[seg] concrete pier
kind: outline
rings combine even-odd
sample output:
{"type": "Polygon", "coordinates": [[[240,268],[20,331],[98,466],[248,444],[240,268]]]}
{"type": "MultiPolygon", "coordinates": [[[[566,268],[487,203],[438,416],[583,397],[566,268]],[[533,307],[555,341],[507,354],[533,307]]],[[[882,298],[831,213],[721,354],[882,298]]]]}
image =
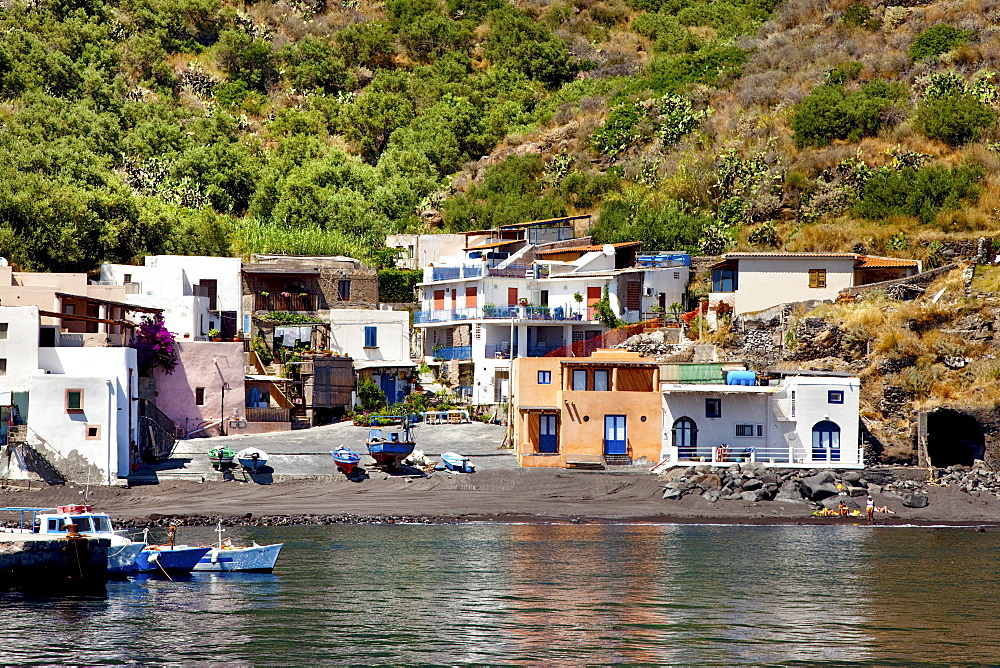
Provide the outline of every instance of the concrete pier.
{"type": "Polygon", "coordinates": [[[103,590],[107,579],[107,556],[110,545],[109,539],[84,538],[70,539],[34,534],[0,533],[0,590],[26,590],[65,594],[85,594],[103,590]]]}

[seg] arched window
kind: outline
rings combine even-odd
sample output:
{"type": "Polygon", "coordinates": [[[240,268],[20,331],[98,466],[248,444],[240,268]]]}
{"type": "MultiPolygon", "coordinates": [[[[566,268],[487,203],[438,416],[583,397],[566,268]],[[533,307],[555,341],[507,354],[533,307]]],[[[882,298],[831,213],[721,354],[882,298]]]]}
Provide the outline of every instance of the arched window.
{"type": "Polygon", "coordinates": [[[815,461],[840,461],[840,428],[836,423],[829,421],[822,421],[813,426],[812,433],[812,459],[815,461]]]}
{"type": "Polygon", "coordinates": [[[678,448],[678,458],[683,459],[691,459],[696,456],[697,442],[697,427],[694,421],[688,417],[681,417],[674,422],[672,428],[672,444],[678,448]]]}

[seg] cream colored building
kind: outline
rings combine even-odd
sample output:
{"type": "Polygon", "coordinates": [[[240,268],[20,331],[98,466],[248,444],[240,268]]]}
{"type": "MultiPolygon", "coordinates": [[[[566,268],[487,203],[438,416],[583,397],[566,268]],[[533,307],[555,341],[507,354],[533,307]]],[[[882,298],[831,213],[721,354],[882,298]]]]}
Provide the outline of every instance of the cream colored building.
{"type": "Polygon", "coordinates": [[[716,313],[721,302],[728,304],[736,315],[763,310],[781,304],[812,300],[836,300],[841,291],[851,287],[911,276],[921,271],[921,262],[914,260],[871,256],[852,253],[728,253],[712,267],[712,291],[709,296],[709,308],[716,313]]]}

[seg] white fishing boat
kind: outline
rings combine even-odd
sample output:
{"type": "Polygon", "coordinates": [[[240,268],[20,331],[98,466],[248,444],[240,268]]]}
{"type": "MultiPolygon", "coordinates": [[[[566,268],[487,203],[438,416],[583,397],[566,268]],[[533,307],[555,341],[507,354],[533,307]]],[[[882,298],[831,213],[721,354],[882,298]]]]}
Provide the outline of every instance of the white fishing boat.
{"type": "Polygon", "coordinates": [[[137,560],[148,545],[144,542],[131,540],[126,532],[114,529],[107,514],[94,512],[90,504],[62,505],[54,509],[46,508],[8,507],[0,510],[20,513],[21,518],[18,527],[0,529],[5,532],[44,534],[61,537],[66,535],[68,525],[75,525],[78,533],[89,537],[110,539],[111,544],[108,551],[108,574],[114,576],[119,576],[138,571],[137,560]]]}
{"type": "Polygon", "coordinates": [[[264,451],[257,448],[250,447],[242,449],[236,454],[236,458],[239,463],[244,469],[252,472],[256,472],[264,468],[268,459],[268,454],[264,451]]]}
{"type": "Polygon", "coordinates": [[[210,548],[192,570],[199,571],[231,571],[254,572],[269,572],[273,570],[283,544],[259,545],[255,542],[250,546],[239,547],[231,545],[231,541],[227,539],[223,540],[222,535],[225,531],[219,522],[216,530],[219,537],[217,545],[210,548]]]}

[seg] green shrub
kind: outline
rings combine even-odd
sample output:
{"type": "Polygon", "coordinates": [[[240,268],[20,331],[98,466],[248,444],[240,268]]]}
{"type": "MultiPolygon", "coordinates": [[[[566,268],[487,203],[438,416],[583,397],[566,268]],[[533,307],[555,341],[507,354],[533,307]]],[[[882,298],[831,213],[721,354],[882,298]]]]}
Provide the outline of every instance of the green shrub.
{"type": "Polygon", "coordinates": [[[628,193],[625,198],[605,201],[601,207],[599,220],[593,231],[594,242],[600,244],[630,241],[642,241],[645,248],[651,250],[696,251],[703,230],[711,219],[700,212],[690,210],[683,202],[671,200],[661,203],[648,198],[643,192],[628,193]]]}
{"type": "Polygon", "coordinates": [[[606,121],[591,134],[590,144],[599,152],[614,158],[635,144],[642,138],[641,123],[645,116],[645,110],[637,103],[630,102],[619,105],[611,110],[606,121]]]}
{"type": "Polygon", "coordinates": [[[855,28],[862,27],[869,30],[876,30],[880,27],[880,23],[877,19],[873,17],[871,10],[867,5],[860,3],[850,5],[844,12],[843,17],[843,23],[849,27],[855,28]]]}
{"type": "Polygon", "coordinates": [[[883,126],[883,111],[900,102],[906,92],[901,84],[875,79],[856,92],[847,92],[843,86],[834,84],[823,84],[813,89],[797,107],[791,123],[794,141],[797,147],[813,146],[818,147],[824,146],[836,139],[855,141],[867,136],[875,136],[883,126]]]}
{"type": "Polygon", "coordinates": [[[937,139],[954,146],[977,141],[982,137],[983,133],[994,126],[997,121],[997,115],[993,108],[969,94],[953,92],[944,95],[926,98],[918,107],[915,118],[916,127],[930,139],[937,139]]]}
{"type": "Polygon", "coordinates": [[[982,169],[975,166],[965,166],[949,168],[939,165],[930,165],[918,169],[908,168],[881,171],[868,179],[861,189],[860,200],[856,208],[859,214],[870,219],[884,219],[894,215],[907,215],[917,217],[924,223],[931,223],[941,209],[957,209],[963,199],[974,202],[978,199],[981,190],[976,184],[983,175],[982,169]]]}
{"type": "Polygon", "coordinates": [[[358,381],[357,386],[357,394],[358,400],[363,410],[368,411],[372,411],[386,404],[386,395],[372,379],[368,378],[363,378],[358,381]]]}
{"type": "Polygon", "coordinates": [[[414,301],[414,288],[422,279],[423,272],[419,270],[412,270],[390,268],[379,270],[377,274],[378,280],[379,301],[390,303],[408,303],[414,301]]]}
{"type": "Polygon", "coordinates": [[[920,61],[951,50],[973,37],[975,33],[967,31],[945,24],[937,24],[923,31],[914,39],[909,49],[909,55],[913,61],[920,61]]]}

